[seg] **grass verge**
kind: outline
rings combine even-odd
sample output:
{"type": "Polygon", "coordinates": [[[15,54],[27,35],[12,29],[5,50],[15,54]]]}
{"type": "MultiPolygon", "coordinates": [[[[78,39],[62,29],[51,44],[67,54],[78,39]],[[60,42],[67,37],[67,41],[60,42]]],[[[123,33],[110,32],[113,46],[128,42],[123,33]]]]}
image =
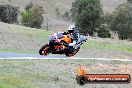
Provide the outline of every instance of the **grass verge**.
{"type": "Polygon", "coordinates": [[[90,48],[103,48],[115,50],[128,52],[132,52],[132,45],[118,44],[116,44],[112,43],[114,44],[102,42],[101,41],[89,40],[89,41],[85,43],[82,47],[86,49],[87,47],[87,49],[90,48]]]}
{"type": "MultiPolygon", "coordinates": [[[[110,70],[111,74],[112,73],[116,70],[111,70],[114,68],[110,68],[116,66],[114,69],[117,69],[117,72],[118,72],[118,67],[120,67],[120,65],[124,65],[125,63],[125,67],[128,65],[132,64],[131,62],[113,61],[109,61],[91,60],[74,60],[70,59],[64,60],[65,59],[57,60],[44,60],[46,59],[40,60],[8,60],[4,59],[6,60],[0,60],[0,88],[61,88],[59,87],[66,88],[82,88],[82,87],[77,84],[75,79],[76,75],[76,70],[79,64],[83,65],[81,66],[85,66],[89,67],[87,69],[89,73],[99,73],[97,72],[105,73],[105,70],[108,74],[110,70]],[[106,65],[106,63],[109,67],[109,69],[105,67],[103,67],[103,64],[106,65]],[[102,65],[100,65],[101,63],[102,65]]],[[[89,86],[90,85],[85,85],[83,88],[88,88],[89,86]]],[[[106,87],[106,85],[104,85],[101,87],[106,87]]],[[[131,69],[127,68],[128,71],[131,71],[129,70],[131,69]]],[[[94,87],[94,85],[90,86],[93,87],[94,87]]]]}
{"type": "Polygon", "coordinates": [[[0,49],[0,52],[9,52],[20,53],[33,54],[38,54],[38,52],[36,51],[30,51],[24,50],[26,51],[20,50],[12,50],[0,49]]]}

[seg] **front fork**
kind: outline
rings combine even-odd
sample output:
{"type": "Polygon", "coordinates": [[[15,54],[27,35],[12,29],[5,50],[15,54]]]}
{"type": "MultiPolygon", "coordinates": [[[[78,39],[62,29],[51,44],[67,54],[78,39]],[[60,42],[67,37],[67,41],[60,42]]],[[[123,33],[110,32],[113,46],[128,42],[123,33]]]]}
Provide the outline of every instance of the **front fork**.
{"type": "Polygon", "coordinates": [[[68,51],[70,51],[70,52],[75,54],[79,51],[80,47],[75,47],[75,48],[72,46],[68,46],[68,51]]]}

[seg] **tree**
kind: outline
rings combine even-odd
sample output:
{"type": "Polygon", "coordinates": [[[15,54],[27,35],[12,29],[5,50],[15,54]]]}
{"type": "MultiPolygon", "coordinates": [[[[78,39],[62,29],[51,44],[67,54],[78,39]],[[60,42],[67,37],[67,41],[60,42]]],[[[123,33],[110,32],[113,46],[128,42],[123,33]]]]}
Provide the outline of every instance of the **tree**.
{"type": "Polygon", "coordinates": [[[113,22],[114,18],[114,14],[106,13],[104,16],[104,24],[107,24],[108,28],[110,28],[110,24],[113,22]]]}
{"type": "Polygon", "coordinates": [[[8,4],[4,5],[0,5],[0,19],[2,22],[9,23],[18,23],[18,18],[17,20],[18,16],[18,8],[10,5],[8,4]]]}
{"type": "Polygon", "coordinates": [[[126,40],[124,39],[128,39],[132,40],[132,6],[130,4],[126,3],[127,4],[122,4],[117,7],[115,13],[115,17],[110,27],[112,31],[117,31],[118,33],[118,35],[119,39],[126,40]]]}
{"type": "Polygon", "coordinates": [[[57,17],[60,18],[61,16],[61,14],[59,8],[57,8],[55,9],[57,17]]]}
{"type": "Polygon", "coordinates": [[[40,28],[41,28],[41,24],[43,23],[43,19],[42,12],[38,5],[34,5],[30,10],[32,12],[31,21],[31,27],[40,28]]]}
{"type": "Polygon", "coordinates": [[[111,36],[110,32],[109,31],[108,29],[107,31],[107,27],[103,25],[102,25],[97,29],[100,29],[96,32],[98,32],[98,37],[105,38],[110,38],[111,36]]]}
{"type": "Polygon", "coordinates": [[[90,33],[88,34],[92,36],[93,34],[96,30],[96,28],[100,26],[100,22],[102,11],[100,0],[74,0],[76,1],[72,3],[72,9],[70,10],[72,14],[71,16],[73,17],[73,21],[77,22],[76,23],[77,28],[78,26],[79,31],[83,33],[84,34],[90,33]]]}
{"type": "Polygon", "coordinates": [[[26,6],[25,10],[27,11],[25,12],[23,12],[21,13],[22,17],[22,23],[25,27],[26,26],[34,28],[41,28],[41,24],[43,23],[43,15],[42,17],[43,12],[42,7],[41,7],[36,4],[30,3],[30,4],[26,6]]]}
{"type": "Polygon", "coordinates": [[[72,8],[70,9],[71,15],[73,21],[77,21],[76,20],[78,16],[78,14],[79,4],[80,0],[74,0],[76,1],[72,2],[72,8]]]}
{"type": "Polygon", "coordinates": [[[31,18],[32,14],[31,11],[25,11],[27,12],[23,12],[21,13],[22,19],[22,23],[24,26],[31,27],[31,18]]]}
{"type": "Polygon", "coordinates": [[[25,8],[26,11],[30,10],[34,5],[34,3],[30,2],[25,8]]]}
{"type": "Polygon", "coordinates": [[[132,3],[132,0],[127,0],[128,3],[132,3]]]}
{"type": "Polygon", "coordinates": [[[66,10],[64,14],[63,15],[63,20],[64,18],[67,22],[70,18],[70,16],[68,11],[66,10]]]}

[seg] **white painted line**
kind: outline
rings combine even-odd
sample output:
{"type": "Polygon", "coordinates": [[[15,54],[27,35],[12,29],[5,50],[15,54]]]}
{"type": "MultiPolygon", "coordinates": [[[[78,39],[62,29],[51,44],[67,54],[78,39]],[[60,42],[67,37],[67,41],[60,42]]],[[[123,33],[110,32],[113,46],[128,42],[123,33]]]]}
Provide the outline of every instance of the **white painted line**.
{"type": "MultiPolygon", "coordinates": [[[[83,58],[81,59],[85,59],[96,60],[100,60],[113,61],[132,61],[132,59],[115,59],[103,58],[83,58]]],[[[81,58],[77,58],[75,59],[79,59],[81,58]]]]}
{"type": "Polygon", "coordinates": [[[100,60],[113,61],[128,61],[132,62],[132,60],[130,59],[115,59],[101,58],[85,58],[73,57],[63,58],[59,58],[53,57],[55,58],[51,57],[53,58],[47,57],[39,57],[41,58],[37,57],[8,57],[6,58],[0,58],[0,60],[4,60],[2,59],[6,60],[7,59],[12,60],[10,59],[16,60],[14,59],[25,60],[23,59],[27,60],[25,59],[34,60],[38,60],[42,59],[40,60],[47,59],[52,59],[50,60],[54,59],[52,60],[59,59],[70,59],[75,60],[73,59],[80,60],[100,60]]]}

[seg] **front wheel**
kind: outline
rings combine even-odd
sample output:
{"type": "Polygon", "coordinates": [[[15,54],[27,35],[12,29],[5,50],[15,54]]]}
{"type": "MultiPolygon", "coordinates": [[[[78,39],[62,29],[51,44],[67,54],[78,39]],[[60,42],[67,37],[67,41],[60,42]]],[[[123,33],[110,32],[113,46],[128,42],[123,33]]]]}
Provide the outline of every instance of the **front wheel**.
{"type": "Polygon", "coordinates": [[[69,52],[68,49],[66,53],[65,51],[65,55],[69,57],[73,56],[80,50],[78,49],[77,49],[73,52],[69,52]]]}
{"type": "Polygon", "coordinates": [[[50,48],[49,44],[45,44],[44,47],[43,45],[39,51],[39,54],[42,55],[48,55],[50,52],[50,48]]]}

